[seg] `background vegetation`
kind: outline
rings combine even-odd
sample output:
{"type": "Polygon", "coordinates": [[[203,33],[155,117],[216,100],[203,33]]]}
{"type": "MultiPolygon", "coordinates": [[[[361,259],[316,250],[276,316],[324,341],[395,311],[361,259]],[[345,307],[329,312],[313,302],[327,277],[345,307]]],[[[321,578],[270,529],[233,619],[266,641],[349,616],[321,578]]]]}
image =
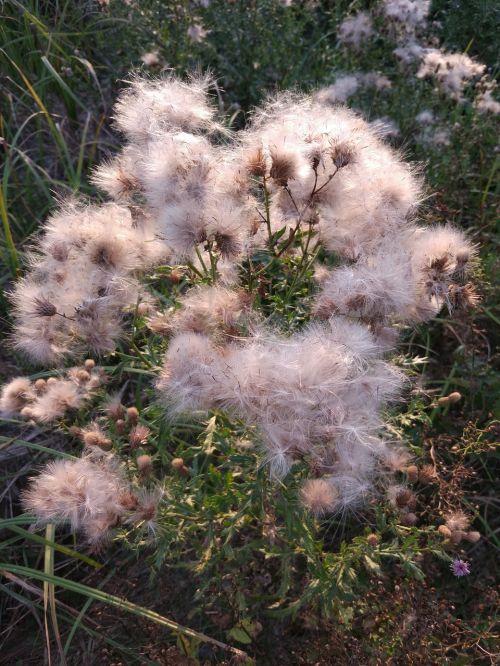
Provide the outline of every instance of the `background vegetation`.
{"type": "MultiPolygon", "coordinates": [[[[494,444],[498,434],[499,385],[493,336],[500,317],[494,288],[499,269],[495,210],[498,124],[493,116],[479,115],[438,95],[429,83],[405,75],[391,55],[391,44],[382,36],[358,56],[343,50],[336,39],[336,27],[349,11],[375,5],[369,2],[296,1],[289,6],[274,0],[192,2],[159,0],[92,2],[6,0],[0,14],[2,78],[0,217],[2,221],[2,329],[6,340],[9,333],[8,288],[22,272],[29,239],[60,197],[76,194],[98,196],[87,179],[91,168],[115,150],[120,141],[111,128],[112,103],[124,79],[133,68],[158,73],[166,66],[183,75],[194,68],[211,69],[219,81],[219,103],[234,128],[243,127],[250,111],[271,89],[295,87],[307,89],[331,83],[339,72],[379,70],[394,82],[389,95],[362,91],[350,101],[370,119],[389,116],[400,128],[393,142],[411,159],[423,162],[430,195],[421,214],[429,221],[450,222],[467,229],[481,248],[480,305],[467,317],[444,313],[431,324],[405,335],[400,360],[415,377],[408,405],[391,416],[394,430],[409,440],[418,465],[434,465],[436,482],[418,486],[418,526],[404,527],[388,506],[374,505],[361,514],[316,521],[296,505],[300,470],[281,485],[270,482],[254,451],[245,446],[247,431],[216,412],[204,426],[165,423],[149,386],[165,342],[149,334],[141,317],[133,319],[134,338],[104,362],[111,379],[106,392],[125,386],[122,402],[139,408],[141,421],[155,433],[144,451],[154,457],[156,478],[168,478],[168,508],[162,511],[156,542],[122,530],[110,550],[88,554],[71,533],[33,530],[31,517],[20,515],[19,494],[32,470],[51,457],[72,455],[81,449],[68,426],[86,423],[96,403],[55,432],[19,422],[3,421],[5,434],[0,437],[1,487],[0,661],[7,664],[67,663],[72,664],[151,664],[234,663],[254,658],[258,664],[493,664],[499,636],[495,632],[495,562],[499,547],[498,501],[493,492],[499,464],[494,444]],[[448,549],[436,531],[445,510],[466,510],[483,536],[479,543],[448,549]],[[423,109],[432,109],[452,134],[448,146],[422,145],[414,116],[423,109]],[[448,569],[451,556],[471,561],[472,575],[457,580],[448,569]],[[436,399],[455,390],[463,394],[460,403],[440,408],[436,399]],[[207,34],[197,43],[188,34],[191,25],[201,25],[207,34]],[[140,57],[157,51],[158,64],[146,68],[140,57]],[[180,476],[170,464],[182,457],[189,474],[180,476]],[[244,650],[246,657],[214,644],[214,640],[244,650]]],[[[500,9],[495,1],[434,1],[432,32],[448,50],[467,50],[495,72],[500,9]]],[[[152,277],[151,287],[164,305],[172,304],[184,288],[167,270],[152,277]]],[[[0,372],[5,379],[23,372],[43,377],[4,346],[0,356],[0,372]]],[[[270,304],[293,326],[301,323],[304,314],[282,299],[287,284],[270,304]]],[[[126,459],[124,443],[117,435],[113,446],[126,459]]]]}

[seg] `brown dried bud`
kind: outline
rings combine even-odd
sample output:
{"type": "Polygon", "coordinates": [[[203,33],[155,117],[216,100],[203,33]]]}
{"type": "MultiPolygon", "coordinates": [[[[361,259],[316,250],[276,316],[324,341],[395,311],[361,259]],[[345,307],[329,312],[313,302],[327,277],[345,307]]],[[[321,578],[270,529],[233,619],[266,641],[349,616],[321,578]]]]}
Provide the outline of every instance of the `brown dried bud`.
{"type": "Polygon", "coordinates": [[[415,465],[411,465],[406,468],[406,474],[409,482],[414,483],[418,480],[419,471],[417,466],[415,465]]]}
{"type": "Polygon", "coordinates": [[[74,374],[74,378],[78,380],[77,381],[81,383],[85,383],[89,381],[90,379],[90,374],[84,369],[78,369],[74,374]]]}
{"type": "Polygon", "coordinates": [[[462,396],[459,392],[456,391],[451,393],[448,396],[448,401],[452,404],[457,402],[461,400],[462,396]]]}
{"type": "Polygon", "coordinates": [[[152,469],[152,460],[151,456],[147,455],[138,456],[136,461],[139,473],[143,478],[147,476],[151,473],[152,469]]]}
{"type": "Polygon", "coordinates": [[[451,538],[452,534],[451,530],[445,525],[440,525],[438,528],[438,532],[442,537],[447,539],[451,538]]]}
{"type": "Polygon", "coordinates": [[[85,369],[90,370],[92,370],[95,366],[96,364],[94,360],[92,359],[86,359],[84,363],[84,365],[85,369]]]}
{"type": "Polygon", "coordinates": [[[415,497],[411,490],[406,488],[402,488],[397,494],[395,498],[396,505],[401,508],[408,506],[414,503],[414,499],[415,497]]]}
{"type": "Polygon", "coordinates": [[[437,482],[437,478],[436,473],[432,465],[424,465],[419,471],[418,479],[421,484],[426,485],[437,482]]]}
{"type": "Polygon", "coordinates": [[[46,382],[48,386],[49,385],[52,385],[57,384],[59,380],[55,377],[49,377],[46,382]]]}
{"type": "Polygon", "coordinates": [[[373,547],[376,546],[379,541],[379,538],[377,534],[373,533],[370,533],[366,538],[367,544],[373,547]]]}
{"type": "Polygon", "coordinates": [[[138,410],[135,406],[130,406],[132,407],[128,407],[126,411],[127,415],[127,419],[130,423],[135,424],[137,423],[139,415],[139,411],[138,410]]]}
{"type": "Polygon", "coordinates": [[[284,187],[287,186],[289,180],[294,180],[296,173],[296,167],[295,158],[292,153],[274,150],[271,153],[272,164],[270,172],[270,177],[279,185],[284,187]]]}
{"type": "Polygon", "coordinates": [[[444,406],[448,405],[450,401],[449,398],[450,397],[440,397],[439,399],[438,397],[437,404],[440,406],[444,406]]]}
{"type": "Polygon", "coordinates": [[[105,451],[109,451],[112,447],[112,441],[104,435],[104,433],[97,429],[86,430],[82,431],[82,439],[86,446],[93,447],[98,447],[105,451]]]}
{"type": "Polygon", "coordinates": [[[343,168],[353,162],[355,153],[354,148],[351,144],[345,143],[337,143],[332,146],[331,153],[330,152],[333,163],[339,169],[343,168]]]}
{"type": "Polygon", "coordinates": [[[174,458],[171,463],[172,468],[181,476],[187,476],[189,473],[189,469],[186,467],[182,458],[174,458]]]}
{"type": "Polygon", "coordinates": [[[138,504],[138,500],[137,496],[132,493],[128,491],[124,491],[119,497],[118,501],[125,509],[129,510],[133,510],[137,508],[138,504]]]}

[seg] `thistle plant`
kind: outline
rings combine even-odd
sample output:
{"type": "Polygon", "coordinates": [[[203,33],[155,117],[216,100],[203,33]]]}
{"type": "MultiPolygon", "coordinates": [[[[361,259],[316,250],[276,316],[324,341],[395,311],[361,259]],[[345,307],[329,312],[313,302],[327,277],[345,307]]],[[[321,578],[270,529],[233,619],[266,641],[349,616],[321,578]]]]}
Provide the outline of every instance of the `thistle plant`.
{"type": "MultiPolygon", "coordinates": [[[[103,354],[113,351],[130,333],[128,313],[145,313],[150,330],[169,339],[165,357],[156,372],[157,394],[169,419],[205,419],[215,409],[247,424],[271,476],[282,480],[301,460],[311,473],[298,496],[317,517],[385,498],[412,524],[412,492],[391,480],[391,472],[404,470],[410,464],[403,445],[387,431],[383,409],[401,398],[409,380],[391,359],[400,329],[432,318],[445,304],[451,310],[475,303],[468,279],[476,249],[461,231],[448,226],[423,226],[418,223],[419,206],[424,196],[422,173],[383,140],[382,132],[345,107],[332,105],[327,94],[281,93],[256,110],[246,130],[231,134],[218,117],[209,92],[213,81],[199,76],[185,82],[171,75],[156,79],[132,78],[115,105],[115,123],[126,139],[122,150],[114,159],[98,167],[91,178],[113,201],[99,205],[73,201],[64,203],[49,220],[30,260],[31,268],[13,292],[15,315],[14,344],[36,362],[58,364],[87,350],[103,354]],[[147,285],[147,275],[166,267],[187,278],[176,310],[163,309],[147,285]],[[289,307],[304,310],[301,325],[293,327],[271,304],[280,291],[289,307]]],[[[125,489],[119,472],[107,469],[113,453],[95,463],[95,451],[111,448],[98,423],[80,431],[86,449],[81,462],[50,467],[32,482],[24,504],[42,520],[69,520],[96,542],[100,524],[106,538],[111,526],[132,520],[126,512],[141,506],[136,494],[125,489]],[[77,498],[63,489],[77,477],[77,498]],[[105,490],[94,493],[94,483],[105,490]]],[[[84,365],[69,371],[67,380],[52,380],[34,390],[22,377],[3,388],[3,409],[40,421],[49,421],[78,406],[101,375],[84,365]]],[[[136,450],[149,438],[150,430],[137,423],[129,432],[129,446],[136,450]]],[[[125,422],[119,405],[107,407],[117,430],[123,432],[125,422]]],[[[142,455],[138,475],[147,476],[148,464],[142,455]]]]}

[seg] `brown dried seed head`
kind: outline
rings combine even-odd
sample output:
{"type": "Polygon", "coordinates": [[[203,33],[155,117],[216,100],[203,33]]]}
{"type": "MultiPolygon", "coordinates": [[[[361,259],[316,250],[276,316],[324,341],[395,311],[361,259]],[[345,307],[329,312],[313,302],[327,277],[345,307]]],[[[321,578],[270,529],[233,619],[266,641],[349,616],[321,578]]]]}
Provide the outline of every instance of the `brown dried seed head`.
{"type": "Polygon", "coordinates": [[[272,164],[270,172],[270,177],[279,185],[283,187],[287,185],[289,180],[294,180],[296,173],[296,165],[294,156],[290,153],[284,151],[272,150],[271,155],[272,164]]]}
{"type": "Polygon", "coordinates": [[[92,359],[86,359],[84,363],[84,365],[85,369],[90,370],[92,370],[95,366],[96,365],[94,360],[92,359]]]}
{"type": "Polygon", "coordinates": [[[421,484],[426,485],[436,482],[437,478],[436,473],[432,465],[424,465],[419,471],[418,479],[421,484]]]}
{"type": "Polygon", "coordinates": [[[146,426],[139,424],[132,429],[129,434],[129,443],[132,448],[136,448],[145,444],[151,433],[151,430],[146,426]]]}
{"type": "Polygon", "coordinates": [[[34,315],[41,317],[52,317],[57,314],[57,310],[54,304],[52,304],[48,299],[41,297],[42,298],[34,298],[34,315]]]}
{"type": "Polygon", "coordinates": [[[371,546],[376,546],[379,541],[379,538],[377,534],[371,533],[366,538],[367,543],[371,546]]]}
{"type": "Polygon", "coordinates": [[[257,177],[265,177],[267,169],[265,158],[262,148],[257,148],[248,154],[246,160],[246,167],[250,175],[257,177]]]}

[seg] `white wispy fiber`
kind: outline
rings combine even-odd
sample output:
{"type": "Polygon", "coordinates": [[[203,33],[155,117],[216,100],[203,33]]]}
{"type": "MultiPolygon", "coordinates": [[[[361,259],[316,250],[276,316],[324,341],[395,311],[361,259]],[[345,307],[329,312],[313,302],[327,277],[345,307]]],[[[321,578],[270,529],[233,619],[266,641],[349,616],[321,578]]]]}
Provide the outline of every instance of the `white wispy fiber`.
{"type": "Polygon", "coordinates": [[[484,74],[486,66],[471,59],[468,55],[460,53],[448,53],[438,49],[428,49],[423,56],[420,67],[417,73],[417,78],[434,78],[442,92],[447,95],[452,99],[459,102],[464,101],[464,92],[467,85],[473,80],[479,78],[484,74]]]}
{"type": "Polygon", "coordinates": [[[347,17],[340,25],[338,31],[338,36],[341,43],[352,47],[357,50],[364,46],[374,33],[372,21],[371,17],[365,12],[360,12],[352,16],[347,17]]]}
{"type": "Polygon", "coordinates": [[[422,28],[426,26],[428,16],[430,8],[430,0],[383,0],[382,9],[384,16],[391,21],[397,23],[399,27],[408,32],[413,32],[418,28],[422,28]]]}
{"type": "Polygon", "coordinates": [[[52,377],[47,380],[41,379],[32,382],[28,377],[19,377],[15,378],[3,386],[0,393],[0,414],[10,417],[19,416],[43,423],[50,422],[63,417],[68,411],[80,409],[93,394],[95,390],[105,382],[106,378],[102,368],[94,366],[88,369],[84,366],[71,368],[63,375],[59,377],[52,377]]]}
{"type": "Polygon", "coordinates": [[[320,291],[316,299],[315,311],[318,316],[325,317],[338,314],[362,320],[375,328],[396,322],[414,323],[429,319],[437,314],[444,304],[450,305],[450,294],[463,276],[470,268],[475,255],[475,248],[462,232],[449,226],[430,228],[424,228],[410,225],[390,239],[385,239],[376,252],[361,254],[355,263],[335,269],[323,280],[320,291]]]}
{"type": "Polygon", "coordinates": [[[271,164],[278,156],[282,163],[289,162],[289,172],[285,188],[282,181],[271,178],[270,185],[272,189],[271,220],[279,220],[279,224],[294,226],[299,222],[317,224],[320,238],[327,249],[348,258],[356,258],[361,252],[376,248],[387,235],[407,224],[407,219],[413,215],[421,198],[421,181],[413,167],[403,161],[398,153],[383,142],[378,131],[345,107],[332,107],[315,98],[297,95],[285,94],[273,99],[255,115],[253,123],[243,138],[249,150],[260,148],[271,164]]]}
{"type": "Polygon", "coordinates": [[[354,72],[350,74],[339,76],[335,79],[334,83],[327,87],[323,88],[316,93],[316,98],[323,102],[333,104],[343,104],[361,89],[375,89],[376,91],[383,92],[390,90],[392,84],[389,78],[377,72],[354,72]]]}
{"type": "Polygon", "coordinates": [[[42,235],[30,257],[30,269],[25,278],[18,282],[12,295],[15,324],[13,339],[15,347],[23,352],[34,362],[52,365],[65,357],[89,349],[99,353],[113,350],[122,332],[123,313],[137,304],[141,289],[137,275],[156,262],[165,254],[165,248],[155,238],[155,230],[146,216],[135,219],[128,208],[112,204],[92,206],[76,202],[67,202],[47,220],[42,230],[42,235]]]}
{"type": "Polygon", "coordinates": [[[350,478],[348,495],[340,490],[337,501],[341,504],[351,503],[365,493],[368,479],[372,476],[377,458],[386,451],[386,443],[378,437],[383,427],[379,413],[382,404],[399,396],[403,382],[400,372],[380,359],[381,348],[365,326],[334,318],[324,325],[314,324],[302,331],[287,338],[262,328],[251,337],[223,346],[215,344],[204,334],[180,333],[172,339],[159,382],[159,389],[171,414],[222,409],[258,428],[262,445],[273,475],[280,477],[286,474],[295,459],[321,460],[322,466],[328,469],[332,478],[350,478]]]}
{"type": "Polygon", "coordinates": [[[82,531],[87,541],[95,547],[103,545],[111,536],[114,528],[125,522],[136,523],[151,519],[150,515],[157,508],[151,505],[152,496],[142,496],[131,488],[125,476],[123,468],[113,456],[103,454],[98,456],[87,456],[73,460],[57,460],[50,463],[32,480],[23,495],[23,505],[26,511],[34,513],[39,523],[69,524],[74,531],[82,531]]]}

